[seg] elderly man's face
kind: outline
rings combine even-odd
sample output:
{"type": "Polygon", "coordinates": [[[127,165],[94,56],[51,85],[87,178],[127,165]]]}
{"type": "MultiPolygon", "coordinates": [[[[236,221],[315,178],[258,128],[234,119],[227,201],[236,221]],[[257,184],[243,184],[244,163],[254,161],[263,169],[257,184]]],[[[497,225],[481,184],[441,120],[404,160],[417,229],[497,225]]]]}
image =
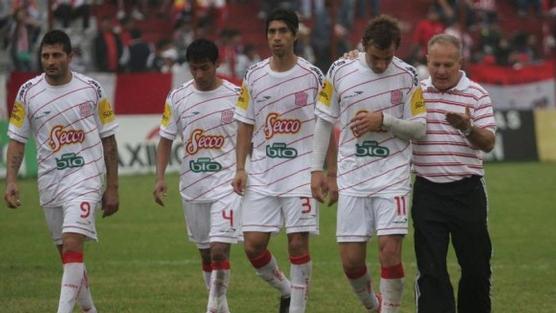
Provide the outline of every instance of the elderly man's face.
{"type": "Polygon", "coordinates": [[[432,81],[433,86],[439,90],[444,91],[452,88],[457,85],[460,78],[459,70],[461,69],[461,54],[455,46],[449,43],[442,42],[438,42],[430,46],[427,57],[427,65],[432,81]]]}

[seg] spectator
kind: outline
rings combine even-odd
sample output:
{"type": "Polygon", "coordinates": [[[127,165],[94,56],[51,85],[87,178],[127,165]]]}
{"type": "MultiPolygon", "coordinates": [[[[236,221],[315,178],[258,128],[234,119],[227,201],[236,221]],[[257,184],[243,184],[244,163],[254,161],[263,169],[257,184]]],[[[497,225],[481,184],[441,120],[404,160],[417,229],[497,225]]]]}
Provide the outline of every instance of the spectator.
{"type": "Polygon", "coordinates": [[[251,45],[252,44],[247,44],[244,48],[242,53],[238,55],[237,62],[236,71],[235,76],[239,78],[243,78],[249,67],[254,64],[260,61],[260,57],[257,52],[255,46],[251,45]]]}
{"type": "Polygon", "coordinates": [[[95,61],[97,70],[105,72],[115,72],[119,70],[119,61],[123,54],[123,45],[118,35],[114,33],[112,21],[110,17],[105,17],[101,19],[101,24],[97,35],[94,41],[95,45],[95,61]]]}
{"type": "Polygon", "coordinates": [[[412,38],[412,45],[410,49],[410,60],[416,60],[421,63],[423,63],[427,52],[427,43],[434,35],[442,33],[444,29],[444,24],[440,21],[440,17],[436,9],[432,6],[428,8],[426,19],[419,21],[415,28],[412,38]]]}
{"type": "Polygon", "coordinates": [[[53,0],[53,16],[60,20],[64,29],[69,28],[71,21],[80,17],[82,18],[82,26],[83,30],[89,29],[90,9],[89,0],[53,0]]]}
{"type": "Polygon", "coordinates": [[[185,18],[178,19],[174,28],[173,37],[174,43],[178,52],[178,57],[183,60],[187,59],[186,58],[186,50],[190,43],[195,39],[195,35],[193,29],[190,16],[185,18]]]}
{"type": "Polygon", "coordinates": [[[150,47],[147,43],[143,41],[141,33],[139,30],[136,29],[131,31],[131,36],[132,38],[129,47],[129,60],[127,64],[127,67],[130,72],[140,72],[147,71],[148,67],[148,60],[152,53],[150,47]]]}
{"type": "Polygon", "coordinates": [[[166,73],[170,73],[176,71],[179,67],[177,50],[171,40],[163,39],[158,42],[156,52],[150,63],[152,69],[159,72],[166,73]]]}
{"type": "Polygon", "coordinates": [[[35,33],[38,33],[39,27],[38,23],[33,18],[29,16],[28,12],[24,7],[20,7],[13,13],[14,22],[12,25],[10,32],[10,55],[15,71],[32,71],[32,54],[35,36],[35,33]]]}

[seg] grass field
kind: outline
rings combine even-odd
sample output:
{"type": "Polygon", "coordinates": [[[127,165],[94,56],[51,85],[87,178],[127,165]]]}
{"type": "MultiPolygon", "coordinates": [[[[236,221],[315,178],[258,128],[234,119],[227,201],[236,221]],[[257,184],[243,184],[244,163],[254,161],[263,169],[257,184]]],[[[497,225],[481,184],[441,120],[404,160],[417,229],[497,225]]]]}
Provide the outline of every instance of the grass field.
{"type": "MultiPolygon", "coordinates": [[[[121,177],[120,184],[120,212],[115,216],[97,221],[100,243],[87,245],[85,256],[96,306],[101,313],[129,312],[138,313],[169,312],[204,313],[206,295],[201,278],[199,258],[196,249],[185,239],[184,222],[177,191],[177,176],[170,176],[168,180],[172,187],[166,208],[157,207],[150,199],[154,176],[121,177]]],[[[493,312],[551,313],[556,311],[556,243],[556,230],[554,226],[556,210],[556,164],[520,163],[488,164],[487,179],[490,205],[489,224],[494,247],[493,264],[493,312]]],[[[0,313],[56,312],[61,268],[57,254],[49,238],[38,200],[35,180],[21,180],[20,185],[22,192],[23,207],[17,210],[0,209],[0,313]]],[[[321,235],[312,238],[311,245],[314,270],[308,313],[322,313],[363,312],[342,273],[335,242],[335,208],[323,207],[321,211],[321,235]]],[[[229,294],[230,309],[235,313],[276,312],[277,293],[255,276],[240,247],[234,247],[232,254],[232,279],[229,294]]],[[[402,313],[414,312],[413,288],[415,269],[412,235],[405,242],[404,255],[406,283],[402,313]]],[[[273,237],[271,248],[285,272],[289,273],[284,235],[273,237]]],[[[372,241],[368,258],[373,276],[377,282],[376,242],[372,241]]],[[[457,264],[452,253],[448,261],[453,281],[458,279],[457,264]]]]}

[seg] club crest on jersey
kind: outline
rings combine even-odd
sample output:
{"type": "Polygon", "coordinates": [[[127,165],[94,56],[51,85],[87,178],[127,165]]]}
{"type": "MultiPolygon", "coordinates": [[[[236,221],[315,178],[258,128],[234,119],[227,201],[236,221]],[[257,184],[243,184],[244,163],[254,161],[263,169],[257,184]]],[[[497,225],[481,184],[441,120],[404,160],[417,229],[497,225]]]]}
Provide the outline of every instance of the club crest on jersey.
{"type": "Polygon", "coordinates": [[[50,138],[47,143],[54,153],[58,151],[65,145],[69,145],[78,143],[82,143],[85,139],[85,133],[83,130],[65,129],[64,130],[64,126],[56,125],[51,130],[50,134],[50,138]]]}
{"type": "Polygon", "coordinates": [[[92,108],[92,104],[90,102],[87,102],[79,104],[79,108],[80,116],[81,118],[85,118],[88,117],[93,114],[92,108]]]}
{"type": "Polygon", "coordinates": [[[219,149],[223,147],[224,141],[224,137],[220,135],[208,135],[204,134],[204,130],[200,129],[195,129],[191,134],[190,138],[187,143],[185,147],[186,151],[189,155],[193,155],[197,153],[200,149],[219,149]]]}
{"type": "Polygon", "coordinates": [[[298,106],[303,106],[307,105],[308,94],[306,92],[300,91],[302,92],[297,92],[294,94],[295,98],[295,105],[298,106]]]}
{"type": "Polygon", "coordinates": [[[268,139],[272,138],[276,134],[294,134],[300,131],[301,125],[301,121],[296,119],[279,119],[280,115],[277,113],[271,113],[267,116],[264,131],[265,138],[268,139]]]}
{"type": "Polygon", "coordinates": [[[221,122],[225,124],[228,124],[232,122],[233,121],[234,111],[234,110],[229,109],[231,110],[225,110],[221,112],[221,122]]]}
{"type": "Polygon", "coordinates": [[[391,94],[390,101],[391,99],[391,104],[396,105],[396,104],[400,104],[402,99],[403,94],[401,90],[394,90],[390,92],[392,93],[391,94]]]}

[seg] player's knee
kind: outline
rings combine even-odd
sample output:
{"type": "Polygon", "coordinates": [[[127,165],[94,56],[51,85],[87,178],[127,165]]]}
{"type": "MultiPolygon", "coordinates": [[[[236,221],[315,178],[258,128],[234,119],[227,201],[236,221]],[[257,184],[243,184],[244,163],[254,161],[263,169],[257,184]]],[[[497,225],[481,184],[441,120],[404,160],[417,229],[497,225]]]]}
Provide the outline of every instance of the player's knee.
{"type": "Polygon", "coordinates": [[[80,234],[72,233],[64,233],[63,236],[63,252],[82,252],[84,244],[85,236],[80,234]]]}
{"type": "Polygon", "coordinates": [[[256,241],[245,241],[244,244],[244,249],[246,254],[250,259],[255,258],[259,256],[266,250],[266,246],[264,243],[256,241]]]}
{"type": "Polygon", "coordinates": [[[229,245],[223,244],[216,244],[211,246],[211,259],[214,263],[215,262],[223,261],[228,259],[229,251],[229,245]]]}
{"type": "Polygon", "coordinates": [[[308,253],[308,234],[304,233],[300,233],[298,234],[292,234],[288,235],[288,247],[289,255],[292,256],[300,256],[307,255],[308,253]]]}

